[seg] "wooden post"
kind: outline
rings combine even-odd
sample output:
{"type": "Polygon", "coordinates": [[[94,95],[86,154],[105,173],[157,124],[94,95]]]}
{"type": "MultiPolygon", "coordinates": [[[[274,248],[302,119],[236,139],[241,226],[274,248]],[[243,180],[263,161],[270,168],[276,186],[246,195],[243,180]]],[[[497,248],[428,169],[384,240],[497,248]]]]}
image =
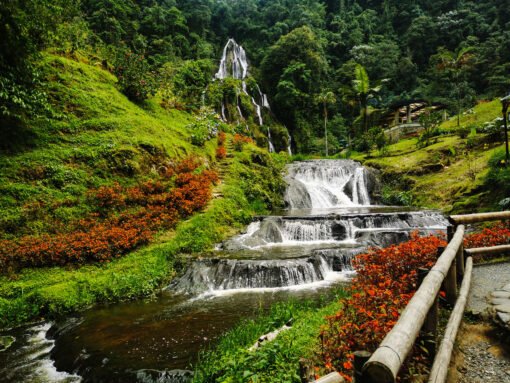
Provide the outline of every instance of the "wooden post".
{"type": "Polygon", "coordinates": [[[367,383],[362,378],[362,369],[364,365],[372,355],[370,352],[366,351],[357,351],[355,352],[354,353],[354,382],[357,383],[367,383]]]}
{"type": "Polygon", "coordinates": [[[460,291],[459,298],[449,319],[437,356],[434,361],[428,381],[430,383],[444,383],[446,380],[456,337],[461,323],[470,288],[473,264],[471,256],[469,257],[466,262],[465,276],[460,291]]]}
{"type": "Polygon", "coordinates": [[[465,272],[465,263],[464,250],[463,243],[459,248],[456,259],[456,266],[457,280],[459,283],[461,282],[465,272]]]}
{"type": "Polygon", "coordinates": [[[455,225],[451,225],[447,227],[447,242],[450,242],[452,239],[456,230],[456,226],[455,225]]]}
{"type": "Polygon", "coordinates": [[[506,152],[505,163],[505,167],[508,167],[509,158],[510,158],[509,150],[508,129],[508,110],[510,102],[507,95],[502,101],[502,110],[504,126],[505,138],[505,144],[506,152]]]}
{"type": "MultiPolygon", "coordinates": [[[[420,333],[420,339],[423,343],[425,348],[427,351],[428,356],[431,361],[434,359],[436,352],[437,324],[438,324],[438,295],[436,298],[429,311],[426,317],[420,333]]],[[[420,286],[430,270],[421,268],[418,271],[418,287],[420,286]]]]}
{"type": "Polygon", "coordinates": [[[454,259],[450,267],[446,276],[445,282],[446,298],[447,302],[454,307],[457,297],[457,272],[456,259],[454,259]]]}

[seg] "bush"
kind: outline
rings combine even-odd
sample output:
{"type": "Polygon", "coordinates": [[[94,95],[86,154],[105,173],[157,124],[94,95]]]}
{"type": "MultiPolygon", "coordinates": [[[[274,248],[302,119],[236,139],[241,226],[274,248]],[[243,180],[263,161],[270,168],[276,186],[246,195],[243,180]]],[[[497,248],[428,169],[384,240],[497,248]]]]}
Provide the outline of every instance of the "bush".
{"type": "Polygon", "coordinates": [[[71,264],[80,264],[92,262],[107,262],[124,254],[148,242],[158,230],[173,227],[180,218],[186,217],[206,206],[211,196],[211,184],[217,181],[216,173],[206,170],[197,173],[199,162],[189,159],[178,164],[161,179],[147,181],[134,187],[124,188],[117,184],[110,186],[104,186],[89,192],[91,203],[95,208],[95,212],[85,219],[70,223],[67,231],[54,234],[47,234],[39,236],[25,236],[16,240],[0,240],[0,270],[6,271],[24,267],[36,267],[71,264]]]}
{"type": "Polygon", "coordinates": [[[157,89],[157,85],[153,74],[150,70],[149,65],[144,56],[128,51],[118,57],[115,64],[114,72],[117,77],[121,91],[131,100],[137,102],[141,102],[154,95],[157,89]]]}
{"type": "Polygon", "coordinates": [[[200,111],[194,122],[186,127],[191,131],[191,141],[193,145],[198,146],[204,146],[205,142],[211,139],[217,135],[219,130],[222,126],[222,123],[215,112],[211,109],[206,107],[202,107],[200,111]]]}
{"type": "Polygon", "coordinates": [[[216,158],[219,160],[225,159],[227,155],[227,153],[225,147],[221,146],[216,149],[216,158]]]}
{"type": "MultiPolygon", "coordinates": [[[[418,268],[431,268],[436,260],[438,247],[447,245],[445,241],[435,236],[421,237],[413,234],[410,241],[382,249],[371,249],[365,254],[357,256],[354,263],[357,274],[351,286],[352,296],[342,302],[342,309],[334,315],[327,317],[328,324],[323,328],[321,335],[322,341],[322,356],[326,370],[336,369],[350,382],[353,371],[353,352],[357,350],[367,350],[373,352],[398,320],[400,313],[410,300],[416,289],[418,268]]],[[[415,358],[420,357],[417,351],[415,358]]]]}

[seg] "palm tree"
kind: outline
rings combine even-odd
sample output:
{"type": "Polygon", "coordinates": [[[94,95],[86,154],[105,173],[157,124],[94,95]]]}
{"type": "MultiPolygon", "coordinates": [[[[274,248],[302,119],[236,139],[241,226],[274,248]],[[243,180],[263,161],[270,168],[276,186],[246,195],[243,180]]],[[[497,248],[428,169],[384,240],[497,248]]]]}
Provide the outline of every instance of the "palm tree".
{"type": "Polygon", "coordinates": [[[367,72],[365,68],[361,65],[357,64],[354,71],[354,79],[352,83],[353,90],[355,94],[359,104],[360,110],[360,116],[362,119],[362,126],[365,133],[368,129],[368,104],[370,99],[374,98],[381,89],[382,87],[382,83],[386,80],[382,80],[375,86],[371,87],[370,80],[367,72]]]}
{"type": "Polygon", "coordinates": [[[460,117],[462,109],[461,84],[461,76],[465,68],[469,66],[474,56],[472,53],[473,47],[460,48],[457,52],[453,52],[446,49],[441,49],[436,56],[437,62],[437,69],[442,72],[449,71],[451,75],[455,88],[456,86],[457,120],[457,127],[460,127],[460,117]]]}
{"type": "Polygon", "coordinates": [[[325,146],[325,152],[326,158],[328,155],[328,140],[327,133],[328,111],[328,105],[334,104],[336,102],[336,98],[333,92],[329,91],[325,91],[318,95],[317,100],[321,105],[322,103],[323,110],[324,124],[325,146]]]}

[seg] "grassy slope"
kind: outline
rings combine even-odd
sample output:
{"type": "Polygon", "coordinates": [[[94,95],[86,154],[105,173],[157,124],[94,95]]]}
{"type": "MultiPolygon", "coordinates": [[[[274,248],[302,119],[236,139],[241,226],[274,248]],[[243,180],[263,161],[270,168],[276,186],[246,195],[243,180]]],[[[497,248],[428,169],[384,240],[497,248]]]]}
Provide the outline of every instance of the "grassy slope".
{"type": "MultiPolygon", "coordinates": [[[[441,129],[452,130],[452,134],[438,137],[431,145],[421,149],[417,148],[417,138],[406,139],[389,146],[387,155],[379,157],[373,157],[356,153],[351,158],[361,161],[366,165],[376,167],[386,174],[385,178],[401,179],[396,184],[405,183],[413,195],[413,205],[441,209],[447,212],[470,211],[493,208],[492,204],[498,202],[491,200],[489,191],[484,185],[488,170],[488,159],[502,146],[488,146],[480,145],[470,149],[466,145],[467,141],[454,134],[457,122],[456,117],[441,124],[441,129]],[[443,165],[442,171],[433,168],[437,165],[443,165]]],[[[499,117],[501,107],[499,101],[479,104],[472,110],[475,112],[461,116],[461,126],[465,127],[475,124],[481,124],[499,117]]]]}
{"type": "MultiPolygon", "coordinates": [[[[115,88],[116,79],[108,72],[89,64],[47,54],[42,65],[49,78],[50,91],[55,104],[61,107],[61,117],[33,124],[28,134],[13,136],[13,145],[8,153],[0,153],[0,207],[5,214],[0,222],[4,236],[9,237],[9,229],[17,229],[16,233],[36,234],[47,230],[56,219],[66,222],[80,217],[88,212],[87,193],[89,189],[114,182],[133,184],[150,175],[152,167],[189,155],[200,156],[210,162],[214,160],[215,141],[207,143],[204,148],[193,147],[188,140],[190,133],[186,128],[194,117],[184,112],[163,110],[153,99],[142,107],[133,104],[115,88]]],[[[247,178],[254,179],[262,194],[272,187],[271,181],[277,182],[281,161],[276,155],[270,157],[263,151],[251,145],[228,161],[225,181],[218,188],[224,197],[214,199],[206,210],[181,223],[170,233],[162,233],[155,243],[107,264],[85,266],[77,269],[69,268],[27,269],[15,275],[0,276],[0,328],[16,325],[42,317],[52,317],[86,307],[97,302],[115,301],[150,294],[175,275],[174,267],[177,254],[208,250],[213,244],[242,227],[255,212],[246,195],[250,185],[246,182],[247,178]],[[251,164],[252,155],[263,159],[264,165],[251,164]]],[[[259,213],[267,199],[255,204],[259,213]]]]}

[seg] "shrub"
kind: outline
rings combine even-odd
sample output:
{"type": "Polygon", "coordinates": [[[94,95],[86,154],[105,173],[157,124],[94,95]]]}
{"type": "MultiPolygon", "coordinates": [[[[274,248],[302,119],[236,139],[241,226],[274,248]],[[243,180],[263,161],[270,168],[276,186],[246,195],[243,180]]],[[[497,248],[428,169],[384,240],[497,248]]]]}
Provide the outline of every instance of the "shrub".
{"type": "Polygon", "coordinates": [[[234,149],[237,151],[242,151],[244,145],[249,143],[253,143],[253,139],[244,135],[243,135],[236,133],[234,136],[233,141],[234,149]]]}
{"type": "Polygon", "coordinates": [[[156,93],[157,85],[154,77],[150,70],[149,65],[144,56],[128,51],[118,57],[115,64],[114,72],[117,77],[121,91],[131,100],[136,102],[140,102],[145,100],[156,93]]]}
{"type": "Polygon", "coordinates": [[[227,153],[225,147],[221,146],[216,149],[216,158],[219,160],[225,159],[227,155],[227,153]]]}
{"type": "Polygon", "coordinates": [[[352,296],[342,302],[344,307],[333,316],[327,317],[327,323],[321,332],[324,364],[327,370],[336,369],[350,382],[353,369],[353,351],[362,350],[374,351],[399,318],[399,314],[408,303],[416,289],[418,268],[430,268],[436,262],[437,247],[446,245],[445,241],[435,236],[420,237],[414,233],[410,241],[382,249],[372,249],[356,258],[354,264],[357,274],[351,287],[352,291],[352,296]]]}
{"type": "Polygon", "coordinates": [[[205,207],[211,196],[211,185],[219,180],[216,173],[208,170],[197,172],[199,162],[190,158],[179,163],[161,179],[150,180],[133,187],[124,188],[117,184],[101,187],[88,193],[95,212],[86,218],[69,224],[67,229],[55,234],[47,234],[39,236],[25,236],[15,240],[0,240],[0,270],[6,271],[24,267],[36,267],[71,264],[80,264],[92,262],[107,262],[149,242],[155,233],[159,230],[173,227],[180,218],[184,218],[205,207]]]}

